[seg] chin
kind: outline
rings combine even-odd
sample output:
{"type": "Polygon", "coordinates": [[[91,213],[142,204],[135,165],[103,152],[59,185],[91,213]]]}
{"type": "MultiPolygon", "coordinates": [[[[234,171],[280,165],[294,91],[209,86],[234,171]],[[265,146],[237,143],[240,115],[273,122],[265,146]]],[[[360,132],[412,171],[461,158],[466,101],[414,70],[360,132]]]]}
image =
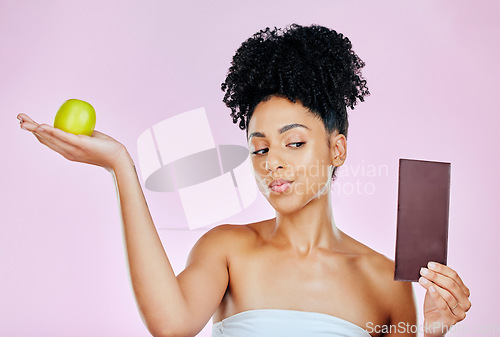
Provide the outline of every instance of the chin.
{"type": "Polygon", "coordinates": [[[290,195],[286,196],[282,195],[273,195],[272,193],[268,196],[265,197],[269,203],[277,213],[282,214],[282,215],[295,213],[299,211],[306,205],[303,200],[296,195],[290,195]]]}
{"type": "Polygon", "coordinates": [[[277,214],[283,215],[287,215],[294,214],[300,211],[303,207],[295,207],[289,204],[280,205],[282,204],[280,204],[276,205],[271,204],[272,208],[273,207],[277,214]]]}

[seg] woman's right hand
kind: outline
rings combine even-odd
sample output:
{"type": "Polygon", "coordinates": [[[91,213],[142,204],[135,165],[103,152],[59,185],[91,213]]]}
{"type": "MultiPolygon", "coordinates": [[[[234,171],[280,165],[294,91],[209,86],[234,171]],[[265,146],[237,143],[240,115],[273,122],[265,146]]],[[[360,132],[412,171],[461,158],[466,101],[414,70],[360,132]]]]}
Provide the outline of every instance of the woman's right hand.
{"type": "Polygon", "coordinates": [[[38,124],[25,114],[21,113],[17,117],[20,121],[20,127],[33,133],[40,142],[69,160],[84,163],[100,166],[109,171],[114,170],[119,161],[129,156],[125,146],[111,137],[95,130],[91,136],[71,134],[46,124],[38,124]]]}
{"type": "Polygon", "coordinates": [[[70,160],[104,167],[113,174],[118,195],[129,274],[137,304],[143,320],[152,336],[195,336],[204,327],[220,304],[228,285],[229,277],[227,266],[228,252],[234,250],[234,242],[237,237],[232,226],[213,229],[200,238],[190,253],[186,267],[177,277],[167,256],[150,213],[132,160],[125,147],[114,139],[95,130],[92,136],[74,135],[45,124],[38,125],[25,114],[19,114],[18,118],[22,119],[21,127],[33,133],[40,142],[70,160]]]}

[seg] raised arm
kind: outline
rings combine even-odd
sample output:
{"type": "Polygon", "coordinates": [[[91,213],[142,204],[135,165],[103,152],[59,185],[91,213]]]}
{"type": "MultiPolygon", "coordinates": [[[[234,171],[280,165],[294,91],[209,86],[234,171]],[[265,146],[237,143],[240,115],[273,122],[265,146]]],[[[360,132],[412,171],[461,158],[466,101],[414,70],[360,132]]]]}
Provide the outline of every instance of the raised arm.
{"type": "Polygon", "coordinates": [[[112,138],[97,131],[93,133],[92,137],[70,134],[45,124],[39,125],[24,114],[20,114],[21,127],[33,133],[41,143],[64,156],[68,160],[102,166],[112,174],[117,188],[130,276],[137,304],[143,321],[153,336],[193,336],[200,331],[210,318],[219,304],[227,287],[228,277],[225,250],[221,248],[221,230],[213,230],[203,236],[192,250],[186,269],[176,277],[158,235],[144,197],[137,175],[133,161],[124,146],[112,138]]]}
{"type": "Polygon", "coordinates": [[[156,336],[194,336],[204,327],[221,301],[227,287],[228,275],[225,252],[221,230],[214,229],[203,236],[192,249],[186,269],[176,277],[161,243],[145,201],[132,160],[127,155],[114,170],[115,179],[118,190],[131,279],[137,301],[143,320],[152,334],[156,336]]]}

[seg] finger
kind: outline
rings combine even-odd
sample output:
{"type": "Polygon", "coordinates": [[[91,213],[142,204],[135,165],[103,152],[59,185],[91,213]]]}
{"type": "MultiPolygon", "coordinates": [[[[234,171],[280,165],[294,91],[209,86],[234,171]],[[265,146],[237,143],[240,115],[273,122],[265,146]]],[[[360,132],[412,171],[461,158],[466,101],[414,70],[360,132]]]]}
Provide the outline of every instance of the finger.
{"type": "Polygon", "coordinates": [[[37,129],[39,125],[36,123],[31,122],[27,121],[22,121],[24,122],[20,122],[20,127],[24,129],[25,130],[33,132],[37,129]]]}
{"type": "Polygon", "coordinates": [[[33,132],[33,135],[44,145],[48,147],[54,151],[60,154],[64,157],[68,159],[68,153],[64,150],[55,144],[49,141],[38,134],[39,133],[33,132]]]}
{"type": "Polygon", "coordinates": [[[19,120],[21,129],[22,128],[27,129],[27,125],[33,125],[37,128],[38,124],[30,118],[30,117],[23,113],[21,113],[17,115],[17,119],[19,120]]]}
{"type": "Polygon", "coordinates": [[[19,113],[17,116],[18,119],[22,119],[23,121],[27,121],[33,123],[37,123],[26,114],[24,113],[19,113]]]}
{"type": "MultiPolygon", "coordinates": [[[[437,290],[437,286],[430,281],[426,280],[425,278],[421,277],[418,282],[426,289],[426,295],[428,294],[434,303],[436,309],[432,309],[432,311],[436,310],[440,313],[441,327],[450,327],[456,323],[460,319],[453,312],[443,297],[439,293],[437,290]]],[[[424,316],[426,314],[424,311],[424,316]]]]}
{"type": "Polygon", "coordinates": [[[81,145],[82,139],[89,138],[88,136],[82,135],[76,135],[45,124],[41,124],[36,130],[41,136],[45,138],[59,146],[63,148],[67,148],[69,150],[80,147],[81,145]]]}
{"type": "Polygon", "coordinates": [[[23,113],[19,113],[18,118],[20,121],[20,126],[25,130],[32,132],[37,139],[43,144],[62,155],[68,159],[72,159],[71,153],[75,150],[74,141],[76,141],[78,136],[71,134],[55,128],[49,125],[45,124],[40,125],[33,121],[30,117],[23,113]]]}
{"type": "Polygon", "coordinates": [[[458,301],[449,291],[437,285],[433,282],[429,280],[422,276],[419,280],[420,284],[424,285],[424,288],[428,289],[433,286],[435,290],[436,288],[440,296],[444,299],[448,306],[451,312],[452,311],[457,307],[459,302],[458,301]]]}
{"type": "Polygon", "coordinates": [[[50,126],[43,124],[36,128],[34,132],[36,134],[38,139],[45,145],[52,149],[61,154],[68,159],[72,159],[73,157],[71,154],[75,152],[79,147],[77,143],[79,140],[79,136],[71,134],[50,126]]]}
{"type": "Polygon", "coordinates": [[[451,268],[450,267],[440,263],[432,261],[428,263],[428,268],[436,272],[444,275],[455,280],[457,283],[462,289],[467,296],[468,298],[470,295],[470,290],[466,287],[461,278],[456,271],[451,268]]]}
{"type": "Polygon", "coordinates": [[[449,304],[451,308],[455,307],[457,302],[461,304],[467,311],[470,307],[470,302],[467,296],[462,289],[455,279],[449,277],[426,268],[421,268],[420,274],[425,278],[430,281],[437,285],[441,288],[446,290],[446,293],[442,294],[445,299],[449,304]]]}
{"type": "Polygon", "coordinates": [[[432,300],[433,299],[438,310],[445,311],[449,311],[451,315],[451,310],[447,302],[440,295],[437,291],[435,286],[434,283],[428,280],[423,277],[419,277],[419,284],[421,284],[431,296],[432,300]]]}
{"type": "Polygon", "coordinates": [[[466,311],[461,303],[457,301],[456,300],[450,292],[436,284],[431,282],[433,288],[437,290],[437,292],[440,296],[447,304],[451,313],[456,317],[456,321],[455,323],[463,320],[466,316],[466,311]]]}
{"type": "Polygon", "coordinates": [[[37,123],[28,116],[26,114],[20,113],[17,117],[20,122],[20,127],[25,130],[32,131],[40,125],[37,123]]]}

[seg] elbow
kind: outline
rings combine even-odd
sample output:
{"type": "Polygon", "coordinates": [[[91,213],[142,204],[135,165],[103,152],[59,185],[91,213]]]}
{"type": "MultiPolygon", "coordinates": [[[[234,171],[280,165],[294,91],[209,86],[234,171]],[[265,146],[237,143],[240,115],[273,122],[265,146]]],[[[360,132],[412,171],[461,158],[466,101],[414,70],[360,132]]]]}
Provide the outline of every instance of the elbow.
{"type": "Polygon", "coordinates": [[[150,331],[150,332],[153,337],[195,337],[195,335],[191,334],[184,333],[178,332],[171,330],[164,332],[160,332],[154,333],[156,332],[150,331]]]}
{"type": "Polygon", "coordinates": [[[148,330],[150,333],[152,337],[177,337],[181,336],[180,334],[176,332],[172,329],[165,330],[155,329],[149,328],[148,330]]]}
{"type": "Polygon", "coordinates": [[[186,328],[182,329],[181,327],[177,326],[174,324],[170,325],[165,325],[160,328],[159,327],[155,328],[148,328],[149,331],[153,337],[195,337],[196,333],[186,331],[186,328]]]}
{"type": "Polygon", "coordinates": [[[152,336],[153,337],[177,337],[182,336],[172,327],[169,328],[167,327],[158,328],[148,327],[148,330],[152,336]]]}
{"type": "Polygon", "coordinates": [[[193,321],[191,315],[183,315],[178,311],[173,315],[163,314],[165,313],[159,314],[157,310],[155,315],[142,315],[143,321],[149,332],[154,337],[195,337],[202,327],[198,331],[193,321]]]}

